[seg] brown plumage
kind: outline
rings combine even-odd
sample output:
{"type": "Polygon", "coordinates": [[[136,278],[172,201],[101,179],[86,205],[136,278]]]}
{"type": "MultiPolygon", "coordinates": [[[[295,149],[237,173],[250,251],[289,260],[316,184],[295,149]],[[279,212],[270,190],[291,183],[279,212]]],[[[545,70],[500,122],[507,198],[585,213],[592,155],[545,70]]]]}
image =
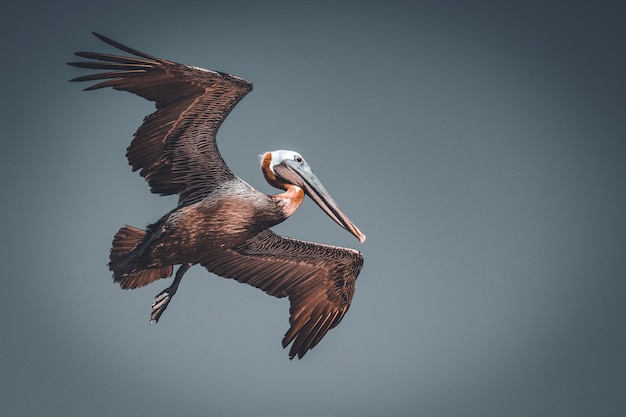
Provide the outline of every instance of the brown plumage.
{"type": "Polygon", "coordinates": [[[350,306],[357,276],[363,266],[363,256],[355,250],[292,239],[274,234],[269,229],[295,212],[306,193],[338,224],[364,242],[365,237],[336,204],[299,154],[291,151],[266,152],[262,161],[262,172],[271,185],[285,191],[272,197],[256,190],[234,175],[223,160],[217,148],[215,137],[221,123],[238,102],[253,88],[250,82],[236,76],[179,64],[148,55],[96,34],[103,41],[134,56],[123,56],[86,52],[75,53],[92,61],[68,63],[76,67],[106,71],[76,78],[71,81],[98,81],[86,90],[108,87],[133,93],[154,102],[157,110],[146,117],[134,136],[127,153],[128,163],[146,179],[152,192],[161,195],[179,194],[179,205],[145,230],[130,226],[123,226],[114,237],[109,264],[116,282],[126,289],[142,287],[158,279],[171,276],[175,265],[180,265],[172,285],[156,296],[150,321],[156,322],[169,304],[185,272],[193,265],[200,264],[215,274],[254,286],[275,297],[290,297],[290,327],[283,339],[283,348],[292,343],[289,356],[300,358],[320,341],[328,331],[339,323],[350,306]]]}

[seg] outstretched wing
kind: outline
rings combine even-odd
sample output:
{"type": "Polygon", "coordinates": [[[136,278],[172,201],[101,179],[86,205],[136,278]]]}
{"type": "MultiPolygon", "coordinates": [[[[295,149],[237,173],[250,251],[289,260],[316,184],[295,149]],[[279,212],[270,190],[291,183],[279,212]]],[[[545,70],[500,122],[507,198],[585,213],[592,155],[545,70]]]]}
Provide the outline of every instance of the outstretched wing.
{"type": "Polygon", "coordinates": [[[108,87],[136,94],[155,103],[157,111],[147,116],[135,135],[127,151],[127,157],[133,171],[140,170],[140,175],[147,180],[153,193],[164,195],[179,194],[179,204],[184,205],[200,200],[218,185],[235,177],[223,160],[216,145],[215,136],[224,119],[234,107],[253,88],[250,82],[235,76],[176,63],[151,56],[128,47],[101,35],[93,33],[101,40],[135,57],[86,52],[76,52],[77,56],[95,61],[67,63],[76,67],[108,71],[75,78],[70,81],[85,81],[104,80],[85,89],[90,90],[108,87]]]}
{"type": "Polygon", "coordinates": [[[209,255],[202,263],[208,270],[221,276],[254,286],[273,296],[280,297],[288,296],[290,301],[290,326],[281,343],[285,348],[293,341],[289,354],[291,360],[297,355],[300,359],[321,340],[328,331],[340,322],[350,306],[355,287],[355,282],[363,264],[363,256],[355,250],[302,241],[277,235],[268,229],[238,247],[209,255]]]}

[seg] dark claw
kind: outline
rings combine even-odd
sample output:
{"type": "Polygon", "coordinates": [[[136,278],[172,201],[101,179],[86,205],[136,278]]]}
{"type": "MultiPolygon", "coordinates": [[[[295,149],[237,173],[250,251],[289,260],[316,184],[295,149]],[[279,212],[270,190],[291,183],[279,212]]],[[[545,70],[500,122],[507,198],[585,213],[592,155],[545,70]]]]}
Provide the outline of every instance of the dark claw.
{"type": "Polygon", "coordinates": [[[152,311],[150,319],[150,324],[157,323],[163,313],[167,307],[171,299],[171,297],[168,291],[170,289],[166,289],[160,293],[156,296],[154,301],[152,304],[152,311]]]}
{"type": "Polygon", "coordinates": [[[156,296],[154,301],[152,304],[152,311],[150,320],[150,324],[157,323],[159,319],[167,307],[173,296],[176,292],[182,278],[184,274],[193,264],[187,263],[189,264],[182,264],[176,273],[174,281],[171,286],[167,288],[156,296]]]}

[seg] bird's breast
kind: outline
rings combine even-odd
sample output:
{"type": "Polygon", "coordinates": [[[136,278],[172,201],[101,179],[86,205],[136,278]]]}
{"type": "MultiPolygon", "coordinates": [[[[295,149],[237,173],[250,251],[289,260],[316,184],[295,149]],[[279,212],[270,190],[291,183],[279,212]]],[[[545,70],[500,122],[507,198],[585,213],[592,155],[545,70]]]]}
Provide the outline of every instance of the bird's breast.
{"type": "Polygon", "coordinates": [[[181,208],[171,216],[171,227],[176,230],[176,234],[184,238],[187,245],[200,247],[207,249],[233,247],[256,235],[261,231],[280,223],[287,217],[280,203],[271,197],[256,191],[243,193],[225,190],[220,192],[219,191],[196,203],[186,207],[181,208]]]}

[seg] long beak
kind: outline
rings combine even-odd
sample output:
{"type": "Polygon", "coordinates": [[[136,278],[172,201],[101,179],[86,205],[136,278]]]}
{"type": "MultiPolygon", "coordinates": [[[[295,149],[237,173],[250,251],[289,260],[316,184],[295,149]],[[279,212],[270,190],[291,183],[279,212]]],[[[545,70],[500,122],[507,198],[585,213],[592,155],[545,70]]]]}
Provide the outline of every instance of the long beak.
{"type": "Polygon", "coordinates": [[[350,220],[335,202],[318,179],[306,162],[297,162],[294,160],[285,160],[274,167],[274,171],[284,180],[294,185],[301,187],[310,198],[332,219],[338,224],[358,238],[361,243],[365,242],[366,237],[350,220]]]}

